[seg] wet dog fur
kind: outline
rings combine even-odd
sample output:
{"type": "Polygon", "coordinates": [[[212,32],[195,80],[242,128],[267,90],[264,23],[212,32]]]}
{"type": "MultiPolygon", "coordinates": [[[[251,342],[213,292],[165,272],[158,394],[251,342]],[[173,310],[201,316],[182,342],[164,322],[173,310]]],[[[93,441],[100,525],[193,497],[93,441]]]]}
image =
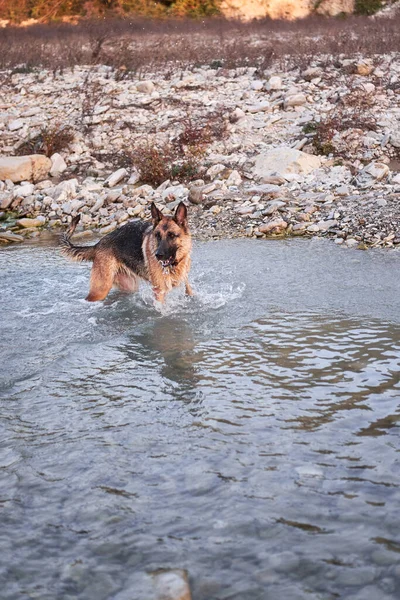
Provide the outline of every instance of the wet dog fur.
{"type": "Polygon", "coordinates": [[[139,279],[150,281],[157,301],[163,302],[168,291],[184,282],[186,295],[194,295],[188,280],[191,262],[191,237],[187,219],[187,209],[182,201],[177,207],[173,217],[163,215],[153,202],[151,206],[152,222],[137,221],[128,223],[103,237],[99,242],[92,246],[75,246],[70,240],[80,219],[80,215],[74,217],[69,228],[61,237],[62,254],[75,261],[92,261],[93,265],[91,273],[89,293],[86,300],[91,302],[103,300],[114,286],[125,292],[134,292],[138,290],[139,279]]]}

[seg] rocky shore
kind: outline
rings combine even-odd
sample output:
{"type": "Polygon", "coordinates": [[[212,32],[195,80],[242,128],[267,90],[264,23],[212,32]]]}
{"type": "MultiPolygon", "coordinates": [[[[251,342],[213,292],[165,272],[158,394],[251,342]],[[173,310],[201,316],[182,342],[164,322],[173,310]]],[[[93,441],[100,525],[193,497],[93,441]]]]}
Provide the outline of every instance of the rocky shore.
{"type": "Polygon", "coordinates": [[[168,69],[134,78],[107,66],[79,67],[59,74],[41,70],[30,72],[4,72],[0,108],[0,245],[21,242],[28,238],[51,236],[66,226],[74,215],[81,212],[81,237],[107,233],[130,219],[149,218],[149,206],[153,200],[168,215],[182,199],[190,205],[190,221],[195,238],[313,236],[332,238],[336,244],[361,248],[400,245],[400,63],[398,55],[370,58],[321,56],[298,66],[276,65],[261,73],[253,68],[226,70],[217,63],[176,73],[168,69]],[[192,174],[179,169],[163,182],[143,182],[143,148],[165,148],[173,142],[185,157],[190,146],[192,174]],[[62,137],[65,145],[52,154],[51,147],[62,137]],[[210,134],[202,138],[199,132],[207,130],[210,134]]]}

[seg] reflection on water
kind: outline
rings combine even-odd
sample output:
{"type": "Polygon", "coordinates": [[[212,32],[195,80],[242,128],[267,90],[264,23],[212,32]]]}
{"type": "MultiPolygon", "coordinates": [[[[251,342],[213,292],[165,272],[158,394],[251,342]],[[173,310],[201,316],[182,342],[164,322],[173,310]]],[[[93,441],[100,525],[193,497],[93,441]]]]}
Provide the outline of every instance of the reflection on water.
{"type": "Polygon", "coordinates": [[[88,269],[66,263],[50,248],[20,248],[0,253],[4,313],[1,380],[0,499],[2,514],[0,529],[0,582],[2,599],[151,600],[141,595],[136,574],[162,567],[188,568],[195,600],[337,599],[370,600],[400,597],[399,462],[400,334],[398,264],[397,254],[344,252],[330,245],[307,243],[256,244],[248,241],[201,245],[196,249],[193,278],[198,297],[186,300],[179,292],[171,296],[165,309],[153,308],[147,287],[135,298],[114,293],[103,303],[91,306],[81,301],[87,286],[88,269]]]}

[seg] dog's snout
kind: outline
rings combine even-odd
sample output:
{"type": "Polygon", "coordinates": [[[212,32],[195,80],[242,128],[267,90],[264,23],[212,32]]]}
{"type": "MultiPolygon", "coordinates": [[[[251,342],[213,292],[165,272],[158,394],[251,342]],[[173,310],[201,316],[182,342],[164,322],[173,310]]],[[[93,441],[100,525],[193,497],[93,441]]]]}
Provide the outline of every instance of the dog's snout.
{"type": "Polygon", "coordinates": [[[155,255],[158,260],[161,260],[165,258],[166,256],[166,252],[165,248],[164,248],[160,245],[157,249],[155,255]]]}
{"type": "Polygon", "coordinates": [[[155,255],[158,260],[163,260],[167,258],[168,253],[168,249],[164,241],[161,241],[158,246],[156,250],[155,255]]]}

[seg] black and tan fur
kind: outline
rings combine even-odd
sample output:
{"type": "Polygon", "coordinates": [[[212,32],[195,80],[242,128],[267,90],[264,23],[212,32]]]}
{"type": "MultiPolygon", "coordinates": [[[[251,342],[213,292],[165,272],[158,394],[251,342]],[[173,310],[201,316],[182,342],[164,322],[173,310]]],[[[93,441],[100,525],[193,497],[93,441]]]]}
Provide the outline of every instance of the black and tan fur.
{"type": "Polygon", "coordinates": [[[127,292],[137,291],[140,278],[151,282],[156,300],[163,302],[167,292],[184,282],[186,295],[194,295],[188,280],[191,261],[191,235],[188,227],[186,206],[181,201],[173,217],[163,215],[153,202],[151,206],[152,223],[142,221],[130,222],[108,234],[93,246],[74,246],[70,240],[80,219],[79,215],[73,219],[69,228],[61,238],[62,253],[74,261],[92,261],[93,265],[91,273],[90,290],[86,300],[91,301],[104,300],[113,286],[127,292]]]}

